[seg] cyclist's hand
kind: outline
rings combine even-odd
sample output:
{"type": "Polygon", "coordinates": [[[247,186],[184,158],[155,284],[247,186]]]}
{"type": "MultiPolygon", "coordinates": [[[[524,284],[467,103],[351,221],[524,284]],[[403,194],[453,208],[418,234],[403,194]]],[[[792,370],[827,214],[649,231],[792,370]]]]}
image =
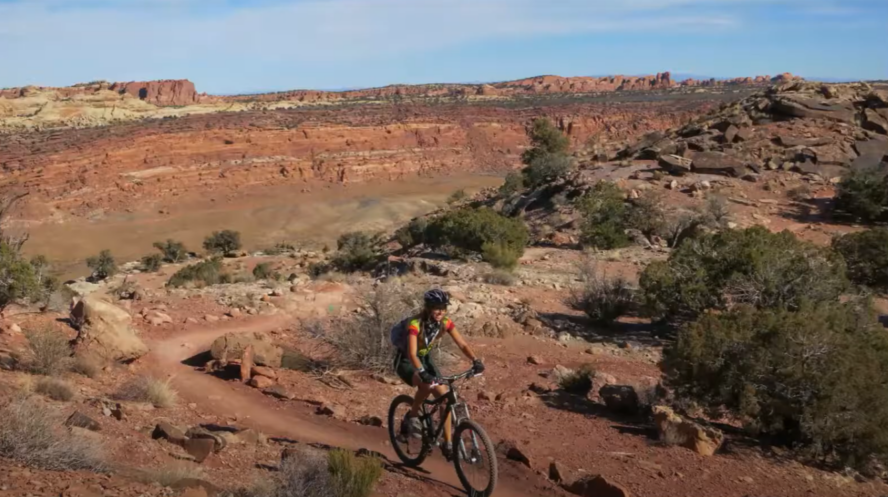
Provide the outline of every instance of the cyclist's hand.
{"type": "Polygon", "coordinates": [[[419,378],[422,383],[426,384],[430,384],[434,383],[436,379],[434,375],[427,371],[424,370],[419,372],[419,378]]]}
{"type": "Polygon", "coordinates": [[[473,368],[475,374],[480,374],[484,371],[485,367],[483,363],[482,363],[480,359],[475,359],[473,362],[472,368],[473,368]]]}

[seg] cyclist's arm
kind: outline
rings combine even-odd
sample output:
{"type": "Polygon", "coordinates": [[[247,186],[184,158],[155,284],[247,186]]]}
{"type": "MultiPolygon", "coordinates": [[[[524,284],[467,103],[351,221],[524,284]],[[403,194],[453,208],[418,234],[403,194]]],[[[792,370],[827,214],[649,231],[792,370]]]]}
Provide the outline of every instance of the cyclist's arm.
{"type": "Polygon", "coordinates": [[[423,369],[423,366],[418,356],[418,335],[411,333],[408,336],[408,355],[411,362],[416,370],[419,371],[423,369]]]}
{"type": "Polygon", "coordinates": [[[476,357],[471,349],[468,344],[461,335],[455,328],[456,327],[451,327],[448,331],[454,341],[458,347],[467,358],[472,361],[476,361],[476,357]]]}

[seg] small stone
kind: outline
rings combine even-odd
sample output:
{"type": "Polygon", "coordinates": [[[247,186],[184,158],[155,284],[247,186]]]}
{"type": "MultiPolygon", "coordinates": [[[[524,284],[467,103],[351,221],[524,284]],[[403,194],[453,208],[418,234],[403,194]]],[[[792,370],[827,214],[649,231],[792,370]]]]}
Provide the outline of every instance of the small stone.
{"type": "Polygon", "coordinates": [[[8,328],[9,333],[12,334],[22,334],[22,330],[20,326],[16,323],[12,323],[8,328]]]}
{"type": "Polygon", "coordinates": [[[529,356],[527,359],[527,363],[534,365],[542,365],[543,363],[543,359],[538,356],[529,356]]]}
{"type": "Polygon", "coordinates": [[[253,376],[261,376],[273,379],[277,379],[277,374],[273,368],[262,366],[253,366],[251,371],[253,376]]]}
{"type": "Polygon", "coordinates": [[[325,404],[317,408],[316,413],[319,415],[329,416],[335,419],[344,419],[346,416],[346,411],[344,407],[340,405],[336,404],[325,404]]]}
{"type": "Polygon", "coordinates": [[[197,463],[202,463],[214,450],[216,443],[213,439],[205,438],[194,438],[185,440],[183,447],[187,453],[194,457],[197,463]]]}
{"type": "Polygon", "coordinates": [[[530,468],[531,468],[531,463],[529,458],[516,446],[518,445],[511,441],[502,441],[497,447],[499,453],[504,454],[507,459],[518,462],[530,468]]]}
{"type": "Polygon", "coordinates": [[[182,446],[186,440],[186,435],[185,431],[167,422],[162,421],[157,424],[152,434],[152,438],[156,440],[162,438],[176,445],[182,446]]]}
{"type": "Polygon", "coordinates": [[[677,190],[679,187],[678,183],[676,180],[672,180],[671,182],[667,184],[667,188],[671,190],[677,190]]]}
{"type": "Polygon", "coordinates": [[[477,397],[479,401],[490,401],[491,399],[491,395],[487,392],[482,391],[478,393],[477,397]]]}
{"type": "Polygon", "coordinates": [[[383,427],[383,421],[380,417],[376,416],[371,416],[367,415],[369,416],[364,416],[358,420],[359,424],[366,425],[364,426],[383,427]]]}
{"type": "Polygon", "coordinates": [[[639,401],[638,396],[635,390],[632,386],[622,385],[605,385],[599,389],[599,395],[611,411],[627,414],[636,414],[639,409],[639,401]]]}
{"type": "Polygon", "coordinates": [[[556,461],[553,461],[550,463],[548,476],[550,480],[556,483],[561,483],[567,480],[567,474],[566,470],[563,465],[556,461]]]}
{"type": "Polygon", "coordinates": [[[259,389],[266,389],[271,387],[275,384],[273,379],[263,376],[254,376],[249,380],[248,384],[253,387],[259,389]]]}
{"type": "Polygon", "coordinates": [[[197,319],[196,319],[192,317],[189,317],[184,320],[184,323],[189,324],[196,324],[198,323],[197,319]]]}
{"type": "MultiPolygon", "coordinates": [[[[296,397],[291,393],[284,387],[278,384],[275,384],[270,387],[263,390],[263,393],[270,396],[283,400],[292,400],[296,397]]],[[[260,376],[259,378],[264,378],[260,376]]]]}
{"type": "Polygon", "coordinates": [[[568,492],[584,497],[630,497],[629,491],[619,485],[607,480],[601,475],[595,476],[587,476],[580,479],[565,488],[568,492]]]}
{"type": "Polygon", "coordinates": [[[220,318],[216,316],[212,315],[205,315],[204,318],[205,321],[210,322],[218,322],[220,318]]]}

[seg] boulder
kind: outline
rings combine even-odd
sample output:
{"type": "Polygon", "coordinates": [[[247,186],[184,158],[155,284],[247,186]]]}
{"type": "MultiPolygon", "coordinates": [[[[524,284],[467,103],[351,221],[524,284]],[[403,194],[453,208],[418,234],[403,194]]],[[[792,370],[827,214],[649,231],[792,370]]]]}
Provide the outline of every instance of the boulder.
{"type": "Polygon", "coordinates": [[[215,433],[201,426],[196,426],[189,429],[185,434],[190,439],[208,439],[213,441],[213,452],[219,452],[227,446],[227,442],[224,437],[217,433],[215,433]]]}
{"type": "Polygon", "coordinates": [[[237,438],[242,442],[249,445],[263,445],[267,444],[267,436],[264,434],[252,428],[248,428],[237,431],[236,434],[237,438]]]}
{"type": "Polygon", "coordinates": [[[99,423],[86,415],[78,411],[74,411],[67,419],[64,426],[82,428],[94,431],[100,431],[101,427],[99,423]]]}
{"type": "Polygon", "coordinates": [[[147,312],[143,315],[143,319],[147,322],[153,326],[158,326],[164,324],[172,323],[173,322],[172,318],[168,315],[164,313],[157,310],[152,310],[147,312]]]}
{"type": "Polygon", "coordinates": [[[202,489],[207,492],[208,497],[214,497],[222,493],[223,489],[211,483],[204,480],[193,478],[183,478],[169,485],[172,490],[174,490],[202,489]]]}
{"type": "Polygon", "coordinates": [[[137,335],[132,325],[132,318],[126,311],[91,294],[86,296],[75,305],[71,311],[71,318],[73,322],[81,324],[75,343],[78,353],[88,353],[96,355],[103,359],[113,361],[129,361],[139,358],[149,351],[147,347],[137,335]]]}
{"type": "Polygon", "coordinates": [[[274,381],[270,378],[263,376],[255,376],[249,380],[248,384],[253,387],[259,389],[266,389],[274,385],[274,381]]]}
{"type": "Polygon", "coordinates": [[[691,421],[684,419],[667,406],[655,406],[653,409],[654,421],[658,431],[659,439],[671,445],[678,445],[689,449],[703,456],[712,456],[722,444],[724,436],[721,432],[712,428],[704,427],[691,421]]]}
{"type": "Polygon", "coordinates": [[[739,142],[748,141],[752,136],[752,128],[747,127],[745,128],[740,128],[735,136],[734,141],[739,142]]]}
{"type": "Polygon", "coordinates": [[[161,422],[158,423],[153,431],[152,436],[153,439],[164,439],[176,445],[183,446],[187,438],[185,431],[167,422],[161,422]]]}
{"type": "Polygon", "coordinates": [[[296,397],[286,389],[286,388],[279,384],[275,384],[263,390],[263,393],[270,396],[283,400],[292,400],[296,397]]]}
{"type": "Polygon", "coordinates": [[[675,174],[685,174],[691,172],[691,167],[692,161],[679,155],[661,155],[658,160],[660,167],[669,172],[675,174]]]}
{"type": "Polygon", "coordinates": [[[504,440],[499,443],[496,447],[496,451],[509,460],[515,461],[531,468],[531,463],[529,457],[519,449],[516,443],[512,441],[504,440]]]}
{"type": "Polygon", "coordinates": [[[739,132],[739,128],[738,128],[731,123],[724,132],[724,137],[725,143],[733,143],[739,132]]]}
{"type": "Polygon", "coordinates": [[[832,104],[823,103],[816,100],[794,96],[784,95],[775,98],[772,102],[771,109],[775,114],[789,117],[806,118],[822,118],[850,124],[855,124],[855,111],[853,107],[850,103],[832,104]]]}
{"type": "Polygon", "coordinates": [[[563,487],[569,492],[582,497],[631,497],[629,491],[620,485],[609,481],[599,474],[595,476],[587,476],[582,478],[571,484],[563,487]]]}
{"type": "Polygon", "coordinates": [[[345,419],[346,415],[346,411],[344,407],[337,404],[333,404],[325,403],[325,404],[317,408],[316,413],[319,415],[329,416],[335,419],[345,419]]]}
{"type": "Polygon", "coordinates": [[[692,157],[692,163],[691,167],[694,172],[700,174],[712,174],[736,177],[740,177],[747,173],[746,166],[743,161],[733,156],[720,152],[695,152],[692,157]]]}
{"type": "Polygon", "coordinates": [[[863,127],[866,129],[883,134],[888,134],[888,120],[874,110],[869,108],[864,110],[865,121],[863,127]]]}
{"type": "Polygon", "coordinates": [[[188,454],[194,457],[195,462],[200,463],[206,460],[213,451],[215,445],[213,439],[201,438],[193,438],[185,440],[183,447],[188,454]]]}
{"type": "Polygon", "coordinates": [[[853,145],[859,155],[863,156],[865,155],[884,156],[888,155],[888,139],[873,139],[865,141],[858,141],[853,145]]]}
{"type": "Polygon", "coordinates": [[[273,379],[277,379],[277,373],[272,368],[260,366],[253,366],[251,372],[253,376],[262,376],[273,379]]]}
{"type": "Polygon", "coordinates": [[[529,356],[527,359],[527,363],[533,365],[541,365],[545,362],[538,356],[529,356]]]}
{"type": "Polygon", "coordinates": [[[853,169],[864,170],[868,169],[883,168],[885,163],[888,162],[884,156],[875,154],[869,154],[867,155],[862,155],[858,157],[852,162],[850,167],[853,169]]]}
{"type": "Polygon", "coordinates": [[[553,461],[550,463],[548,475],[550,480],[556,483],[564,483],[569,480],[569,476],[567,470],[563,465],[556,461],[553,461]]]}
{"type": "Polygon", "coordinates": [[[252,346],[253,352],[253,361],[255,365],[274,367],[280,367],[283,349],[273,344],[269,336],[260,332],[254,333],[229,333],[218,338],[213,343],[210,351],[212,358],[224,362],[231,360],[240,360],[243,356],[245,350],[248,346],[252,346]]]}
{"type": "Polygon", "coordinates": [[[622,385],[604,385],[599,390],[599,395],[605,403],[608,409],[615,412],[632,415],[637,413],[640,407],[638,396],[635,390],[632,386],[622,385]]]}
{"type": "Polygon", "coordinates": [[[372,416],[366,415],[368,416],[364,416],[358,420],[359,424],[366,425],[364,426],[383,427],[383,421],[380,417],[376,416],[372,416]]]}

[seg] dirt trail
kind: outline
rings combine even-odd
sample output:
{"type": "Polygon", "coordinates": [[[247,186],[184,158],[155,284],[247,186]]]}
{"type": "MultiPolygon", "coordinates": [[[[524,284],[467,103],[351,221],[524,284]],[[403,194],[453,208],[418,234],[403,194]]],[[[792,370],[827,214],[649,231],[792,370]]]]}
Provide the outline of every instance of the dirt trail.
{"type": "MultiPolygon", "coordinates": [[[[254,319],[248,322],[232,322],[215,325],[211,328],[194,329],[151,343],[152,351],[146,362],[159,372],[167,374],[185,401],[198,404],[202,409],[223,417],[236,416],[243,424],[262,431],[270,436],[293,439],[303,443],[319,443],[356,450],[363,448],[384,454],[390,461],[399,461],[391,447],[384,444],[388,440],[387,431],[318,417],[306,409],[286,406],[254,390],[249,390],[236,383],[225,382],[185,365],[183,361],[207,350],[214,339],[228,332],[248,333],[274,330],[292,322],[293,316],[281,314],[254,319]]],[[[535,475],[500,464],[496,496],[527,496],[552,495],[554,491],[535,475]]],[[[422,480],[431,481],[453,487],[447,492],[462,495],[463,491],[452,465],[435,455],[418,471],[407,470],[407,474],[422,480]]],[[[327,306],[329,299],[319,299],[314,306],[327,306]]]]}

